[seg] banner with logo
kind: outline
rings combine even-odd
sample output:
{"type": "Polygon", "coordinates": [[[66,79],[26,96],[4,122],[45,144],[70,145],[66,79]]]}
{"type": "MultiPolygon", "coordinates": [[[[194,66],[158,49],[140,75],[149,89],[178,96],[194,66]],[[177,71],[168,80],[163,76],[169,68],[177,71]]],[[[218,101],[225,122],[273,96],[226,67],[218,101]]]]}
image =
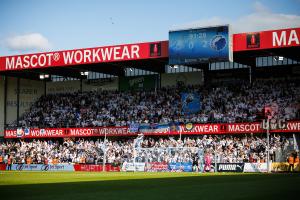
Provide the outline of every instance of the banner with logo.
{"type": "Polygon", "coordinates": [[[300,46],[300,28],[298,27],[296,28],[283,29],[277,30],[273,30],[257,32],[256,32],[233,34],[233,51],[236,52],[242,51],[270,49],[277,48],[291,47],[295,47],[300,46]]]}
{"type": "MultiPolygon", "coordinates": [[[[285,162],[273,162],[271,166],[271,171],[274,172],[289,172],[289,163],[285,162]]],[[[300,172],[300,164],[298,163],[296,164],[294,164],[294,171],[296,172],[300,172]]]]}
{"type": "Polygon", "coordinates": [[[158,42],[145,43],[129,44],[91,48],[60,51],[40,53],[19,55],[13,56],[0,57],[0,71],[32,69],[54,67],[67,67],[73,65],[100,63],[115,62],[133,60],[147,59],[156,58],[168,58],[168,41],[156,41],[158,42]]]}
{"type": "Polygon", "coordinates": [[[200,95],[196,93],[181,93],[182,111],[186,114],[191,114],[199,112],[201,108],[200,95]]]}
{"type": "MultiPolygon", "coordinates": [[[[235,123],[213,124],[195,124],[189,123],[180,125],[174,124],[140,124],[138,132],[130,132],[130,127],[100,127],[88,128],[90,127],[82,128],[52,128],[38,129],[34,128],[28,129],[24,129],[20,128],[11,130],[5,130],[4,134],[4,138],[53,138],[76,137],[89,137],[112,136],[136,136],[140,133],[151,136],[160,135],[180,135],[178,134],[187,135],[214,134],[234,134],[267,133],[262,127],[262,123],[258,122],[253,122],[251,123],[235,123]]],[[[300,133],[300,121],[288,121],[284,129],[279,129],[278,125],[271,125],[272,130],[270,130],[270,133],[300,133]]]]}
{"type": "Polygon", "coordinates": [[[217,163],[217,172],[243,172],[244,170],[244,163],[217,163]]]}
{"type": "Polygon", "coordinates": [[[164,162],[151,162],[147,163],[145,170],[145,171],[152,172],[165,172],[169,171],[168,167],[168,163],[164,162]]]}
{"type": "Polygon", "coordinates": [[[144,134],[147,135],[152,133],[153,134],[166,134],[179,131],[180,130],[179,125],[180,124],[176,123],[170,122],[171,123],[163,124],[154,123],[148,124],[141,124],[139,128],[139,132],[144,134]]]}
{"type": "Polygon", "coordinates": [[[169,170],[172,172],[191,172],[193,171],[192,167],[192,163],[190,162],[178,162],[176,163],[169,163],[169,170]]]}
{"type": "Polygon", "coordinates": [[[16,171],[74,171],[74,166],[71,164],[55,164],[57,165],[51,164],[46,165],[42,164],[12,164],[11,170],[16,171]]]}
{"type": "Polygon", "coordinates": [[[268,171],[267,167],[267,163],[245,163],[244,166],[244,172],[266,172],[268,171]]]}
{"type": "Polygon", "coordinates": [[[122,166],[122,171],[126,171],[127,172],[131,171],[131,172],[135,171],[140,172],[144,172],[145,170],[145,163],[132,163],[124,162],[122,166]]]}
{"type": "MultiPolygon", "coordinates": [[[[90,164],[92,165],[84,164],[75,164],[74,166],[74,170],[77,171],[85,171],[98,172],[102,172],[103,170],[103,165],[98,165],[90,164]]],[[[105,171],[110,172],[118,172],[120,171],[120,167],[118,166],[113,166],[110,164],[105,164],[105,171]]]]}

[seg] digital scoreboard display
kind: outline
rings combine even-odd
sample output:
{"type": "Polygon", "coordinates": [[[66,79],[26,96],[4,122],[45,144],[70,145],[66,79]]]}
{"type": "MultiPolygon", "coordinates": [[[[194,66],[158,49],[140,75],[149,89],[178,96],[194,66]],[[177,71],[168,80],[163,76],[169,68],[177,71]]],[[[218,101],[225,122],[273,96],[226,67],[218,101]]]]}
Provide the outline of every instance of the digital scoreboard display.
{"type": "Polygon", "coordinates": [[[183,30],[169,31],[169,65],[191,65],[201,63],[213,62],[224,61],[232,61],[232,48],[231,41],[229,33],[229,26],[228,25],[224,26],[202,28],[196,28],[183,30]]]}

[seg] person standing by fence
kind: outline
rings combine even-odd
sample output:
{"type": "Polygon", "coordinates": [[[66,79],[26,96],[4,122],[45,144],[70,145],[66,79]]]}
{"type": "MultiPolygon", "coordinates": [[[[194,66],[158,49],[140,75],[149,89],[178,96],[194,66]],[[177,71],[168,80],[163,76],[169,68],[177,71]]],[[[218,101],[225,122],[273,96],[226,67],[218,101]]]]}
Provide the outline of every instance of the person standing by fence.
{"type": "Polygon", "coordinates": [[[289,172],[293,172],[294,170],[294,165],[295,159],[293,154],[291,153],[288,159],[289,168],[288,169],[289,172]]]}

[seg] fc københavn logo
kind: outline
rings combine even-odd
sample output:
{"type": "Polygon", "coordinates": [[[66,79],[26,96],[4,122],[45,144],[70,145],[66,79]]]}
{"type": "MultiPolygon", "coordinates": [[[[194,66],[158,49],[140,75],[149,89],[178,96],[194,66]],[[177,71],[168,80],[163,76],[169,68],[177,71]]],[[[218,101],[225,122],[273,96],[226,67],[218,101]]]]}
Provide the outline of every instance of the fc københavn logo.
{"type": "Polygon", "coordinates": [[[215,36],[214,36],[210,43],[211,48],[217,51],[219,51],[223,50],[226,46],[227,42],[225,37],[221,35],[217,35],[215,36]]]}

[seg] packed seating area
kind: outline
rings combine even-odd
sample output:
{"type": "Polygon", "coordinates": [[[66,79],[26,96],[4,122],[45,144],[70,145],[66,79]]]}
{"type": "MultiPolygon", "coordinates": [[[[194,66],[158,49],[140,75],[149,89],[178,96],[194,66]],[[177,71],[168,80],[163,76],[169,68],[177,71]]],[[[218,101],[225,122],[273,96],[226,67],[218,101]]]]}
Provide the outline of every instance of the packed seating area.
{"type": "MultiPolygon", "coordinates": [[[[202,135],[194,137],[175,138],[167,137],[163,138],[155,137],[145,137],[137,147],[136,140],[132,138],[130,139],[107,140],[105,146],[103,139],[94,138],[84,139],[46,140],[34,140],[26,141],[22,140],[8,141],[0,143],[0,155],[2,162],[6,162],[10,158],[13,163],[23,164],[27,163],[40,164],[75,163],[98,164],[103,162],[104,150],[106,146],[105,162],[120,165],[124,162],[132,162],[135,157],[135,162],[198,162],[200,154],[208,154],[217,162],[227,163],[248,162],[266,162],[266,136],[258,135],[228,136],[223,135],[219,136],[213,135],[202,135]]],[[[270,139],[270,156],[272,161],[282,161],[284,152],[293,145],[292,135],[272,135],[270,139]]]]}
{"type": "MultiPolygon", "coordinates": [[[[28,127],[83,127],[116,126],[125,126],[131,123],[167,123],[171,122],[180,123],[190,122],[197,123],[249,122],[255,121],[259,120],[265,106],[271,106],[275,104],[278,109],[278,117],[288,119],[300,119],[300,85],[298,81],[268,80],[255,81],[251,86],[249,83],[213,87],[189,86],[184,87],[162,88],[155,91],[131,91],[127,92],[109,91],[74,93],[54,94],[50,94],[43,96],[31,106],[30,110],[21,117],[19,126],[28,127]],[[201,104],[201,108],[199,112],[188,115],[182,111],[181,92],[194,92],[200,94],[201,104]]],[[[14,122],[10,127],[14,127],[18,124],[14,122]]]]}

